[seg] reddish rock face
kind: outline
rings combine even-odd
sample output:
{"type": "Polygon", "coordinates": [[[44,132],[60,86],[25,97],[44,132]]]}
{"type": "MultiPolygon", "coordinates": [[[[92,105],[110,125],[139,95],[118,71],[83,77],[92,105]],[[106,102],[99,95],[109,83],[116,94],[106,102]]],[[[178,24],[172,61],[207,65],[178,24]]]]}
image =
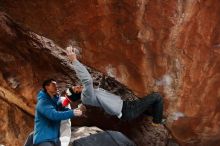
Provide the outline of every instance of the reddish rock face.
{"type": "MultiPolygon", "coordinates": [[[[0,123],[0,133],[5,133],[0,136],[0,144],[11,146],[23,144],[27,135],[33,130],[33,118],[36,100],[36,95],[39,90],[43,80],[47,78],[53,78],[57,81],[60,91],[62,91],[72,84],[79,83],[65,55],[64,51],[50,40],[42,36],[40,36],[24,28],[17,24],[9,17],[4,13],[0,13],[0,29],[2,33],[0,35],[1,40],[0,43],[0,51],[1,55],[0,62],[1,68],[0,77],[0,103],[1,107],[0,116],[2,117],[0,123]]],[[[72,123],[73,126],[98,126],[103,129],[110,129],[123,132],[139,145],[145,145],[147,144],[153,146],[157,144],[164,146],[169,142],[171,137],[168,131],[164,126],[156,127],[152,126],[147,118],[143,117],[129,123],[120,121],[118,118],[104,114],[103,109],[88,107],[85,118],[73,118],[72,123]]],[[[99,86],[122,97],[124,99],[133,98],[131,99],[138,98],[128,88],[115,80],[114,79],[94,70],[95,69],[88,68],[92,75],[95,86],[99,86]]]]}
{"type": "MultiPolygon", "coordinates": [[[[26,0],[15,1],[13,0],[2,0],[0,9],[8,13],[13,18],[33,31],[37,33],[53,40],[61,46],[64,47],[73,42],[83,48],[83,62],[113,77],[133,90],[136,94],[141,96],[153,90],[157,90],[161,92],[165,95],[166,113],[168,120],[168,126],[173,134],[182,144],[193,145],[214,145],[220,142],[220,127],[219,123],[220,117],[220,90],[219,86],[220,82],[219,71],[220,65],[220,25],[219,27],[220,19],[220,1],[216,0],[210,1],[205,0],[195,1],[172,0],[168,1],[156,0],[117,1],[113,0],[105,1],[100,0],[94,1],[64,1],[58,0],[53,2],[26,0]]],[[[27,92],[22,92],[25,96],[32,95],[35,91],[31,86],[23,89],[27,92]],[[33,91],[29,91],[29,87],[33,91]]],[[[25,69],[25,75],[28,75],[32,65],[37,65],[36,61],[25,69]]],[[[48,60],[45,55],[43,62],[48,60]]],[[[33,59],[27,57],[28,62],[33,59]]],[[[7,41],[5,37],[0,38],[7,41]]]]}
{"type": "Polygon", "coordinates": [[[26,137],[28,132],[32,131],[31,130],[31,127],[33,127],[33,117],[27,114],[21,109],[14,105],[14,106],[10,103],[5,102],[1,97],[0,100],[0,113],[1,117],[0,124],[0,133],[1,131],[0,139],[0,143],[3,144],[11,146],[19,145],[23,145],[23,141],[26,137]]]}

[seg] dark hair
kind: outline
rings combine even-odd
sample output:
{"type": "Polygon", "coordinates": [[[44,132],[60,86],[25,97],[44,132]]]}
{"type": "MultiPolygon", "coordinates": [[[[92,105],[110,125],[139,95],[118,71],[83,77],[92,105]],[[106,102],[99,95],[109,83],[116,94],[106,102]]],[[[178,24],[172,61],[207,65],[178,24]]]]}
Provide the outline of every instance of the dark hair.
{"type": "Polygon", "coordinates": [[[51,78],[52,79],[48,79],[43,82],[42,87],[46,92],[46,86],[48,86],[51,82],[55,81],[55,80],[51,78]]]}
{"type": "Polygon", "coordinates": [[[73,102],[78,100],[81,99],[81,93],[76,93],[71,89],[73,88],[68,88],[71,94],[72,95],[67,95],[70,100],[73,101],[73,102]]]}

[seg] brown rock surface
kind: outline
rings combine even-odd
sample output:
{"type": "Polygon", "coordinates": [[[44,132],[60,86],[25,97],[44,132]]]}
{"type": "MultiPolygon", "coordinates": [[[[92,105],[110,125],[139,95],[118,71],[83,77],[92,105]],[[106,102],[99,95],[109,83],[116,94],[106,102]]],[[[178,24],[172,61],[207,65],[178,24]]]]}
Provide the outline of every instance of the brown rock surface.
{"type": "Polygon", "coordinates": [[[1,114],[0,123],[0,145],[4,144],[6,146],[10,146],[23,145],[24,139],[26,139],[27,134],[32,130],[33,124],[33,117],[28,114],[22,110],[23,109],[17,107],[17,106],[12,103],[9,103],[4,100],[2,100],[2,96],[1,91],[0,100],[0,116],[1,114]]]}
{"type": "MultiPolygon", "coordinates": [[[[168,126],[174,136],[184,145],[208,145],[212,146],[217,145],[220,141],[220,112],[219,108],[220,102],[220,90],[219,86],[220,82],[219,72],[220,57],[219,53],[220,43],[220,16],[220,1],[216,0],[186,0],[188,1],[180,0],[136,0],[118,1],[114,0],[104,1],[100,0],[94,1],[83,0],[79,1],[71,0],[66,1],[56,0],[52,2],[46,1],[22,0],[18,1],[12,0],[0,0],[0,9],[8,13],[14,19],[40,35],[44,36],[53,40],[58,44],[63,47],[68,45],[70,41],[74,42],[83,48],[83,62],[113,77],[130,88],[138,95],[143,95],[153,90],[158,90],[165,94],[166,110],[166,114],[168,117],[168,126]]],[[[18,34],[9,29],[8,30],[2,22],[0,38],[5,42],[0,44],[1,66],[1,87],[19,94],[24,98],[28,97],[32,100],[40,85],[39,81],[46,78],[46,73],[53,73],[53,75],[60,78],[60,81],[64,79],[69,83],[74,80],[67,79],[60,70],[59,61],[49,53],[43,55],[44,45],[50,45],[50,43],[44,43],[37,49],[25,45],[26,37],[23,41],[14,39],[18,34]],[[45,67],[45,62],[54,64],[45,67]],[[10,64],[16,60],[17,64],[10,64]],[[17,44],[13,47],[12,42],[17,44]],[[33,79],[30,84],[29,78],[33,79]]],[[[34,101],[31,101],[32,104],[26,106],[26,112],[32,108],[34,101]]],[[[11,24],[12,28],[16,27],[11,24]]]]}
{"type": "MultiPolygon", "coordinates": [[[[71,69],[62,49],[52,41],[44,37],[38,35],[21,27],[21,25],[16,24],[13,20],[4,13],[0,12],[0,29],[2,33],[0,35],[1,40],[0,43],[0,52],[2,56],[0,60],[1,69],[0,80],[1,78],[0,87],[0,103],[2,103],[0,116],[2,115],[1,127],[0,132],[6,132],[0,138],[0,144],[9,146],[22,145],[29,132],[33,130],[33,118],[36,99],[36,94],[40,88],[42,80],[51,77],[55,78],[57,81],[61,91],[65,89],[66,87],[79,82],[76,78],[73,69],[71,69]]],[[[104,129],[109,129],[121,131],[127,135],[139,145],[143,145],[147,144],[152,146],[156,143],[162,146],[165,146],[171,137],[169,133],[165,127],[154,128],[142,117],[130,123],[122,122],[114,117],[104,114],[102,110],[95,108],[89,107],[85,118],[73,119],[71,124],[74,126],[98,126],[104,129]],[[144,140],[142,136],[146,136],[144,140]]],[[[98,72],[91,68],[88,68],[94,79],[95,85],[106,89],[116,94],[120,95],[125,99],[131,99],[138,98],[129,89],[112,78],[107,76],[102,73],[98,72]]]]}

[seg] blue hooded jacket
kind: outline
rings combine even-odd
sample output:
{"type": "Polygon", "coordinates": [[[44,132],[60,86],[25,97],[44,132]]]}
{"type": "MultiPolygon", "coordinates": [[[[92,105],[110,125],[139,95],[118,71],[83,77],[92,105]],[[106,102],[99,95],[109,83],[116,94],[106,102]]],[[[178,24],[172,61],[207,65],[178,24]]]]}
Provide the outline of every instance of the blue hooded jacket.
{"type": "Polygon", "coordinates": [[[57,96],[56,96],[53,98],[52,98],[43,90],[41,90],[38,94],[37,99],[38,99],[35,112],[35,120],[34,133],[33,142],[34,144],[38,144],[42,142],[49,141],[58,142],[59,138],[60,128],[60,121],[63,120],[69,119],[75,116],[72,110],[66,109],[64,110],[66,111],[59,111],[59,105],[57,104],[58,102],[59,97],[57,96]]]}

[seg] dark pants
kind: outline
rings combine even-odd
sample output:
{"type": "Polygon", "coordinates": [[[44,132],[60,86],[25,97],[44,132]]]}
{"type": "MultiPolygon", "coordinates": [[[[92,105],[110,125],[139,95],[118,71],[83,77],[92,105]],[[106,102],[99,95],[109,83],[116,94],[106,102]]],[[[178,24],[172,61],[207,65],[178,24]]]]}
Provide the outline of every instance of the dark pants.
{"type": "Polygon", "coordinates": [[[49,142],[43,142],[39,144],[33,146],[61,146],[61,143],[59,142],[53,142],[47,141],[49,142]]]}
{"type": "Polygon", "coordinates": [[[161,123],[163,114],[163,99],[159,93],[154,92],[154,93],[148,95],[140,99],[132,101],[125,101],[123,102],[122,113],[122,120],[131,120],[136,118],[145,112],[150,108],[152,108],[153,112],[153,122],[156,123],[161,123]]]}
{"type": "Polygon", "coordinates": [[[57,145],[52,142],[43,142],[41,143],[33,146],[55,146],[57,145]]]}
{"type": "Polygon", "coordinates": [[[25,142],[24,146],[33,146],[33,137],[34,131],[32,131],[29,135],[25,142]]]}
{"type": "Polygon", "coordinates": [[[60,141],[56,142],[57,143],[53,142],[43,142],[39,144],[35,144],[35,145],[33,143],[33,137],[34,131],[32,131],[29,135],[25,142],[24,146],[55,146],[60,146],[61,145],[60,141]]]}

